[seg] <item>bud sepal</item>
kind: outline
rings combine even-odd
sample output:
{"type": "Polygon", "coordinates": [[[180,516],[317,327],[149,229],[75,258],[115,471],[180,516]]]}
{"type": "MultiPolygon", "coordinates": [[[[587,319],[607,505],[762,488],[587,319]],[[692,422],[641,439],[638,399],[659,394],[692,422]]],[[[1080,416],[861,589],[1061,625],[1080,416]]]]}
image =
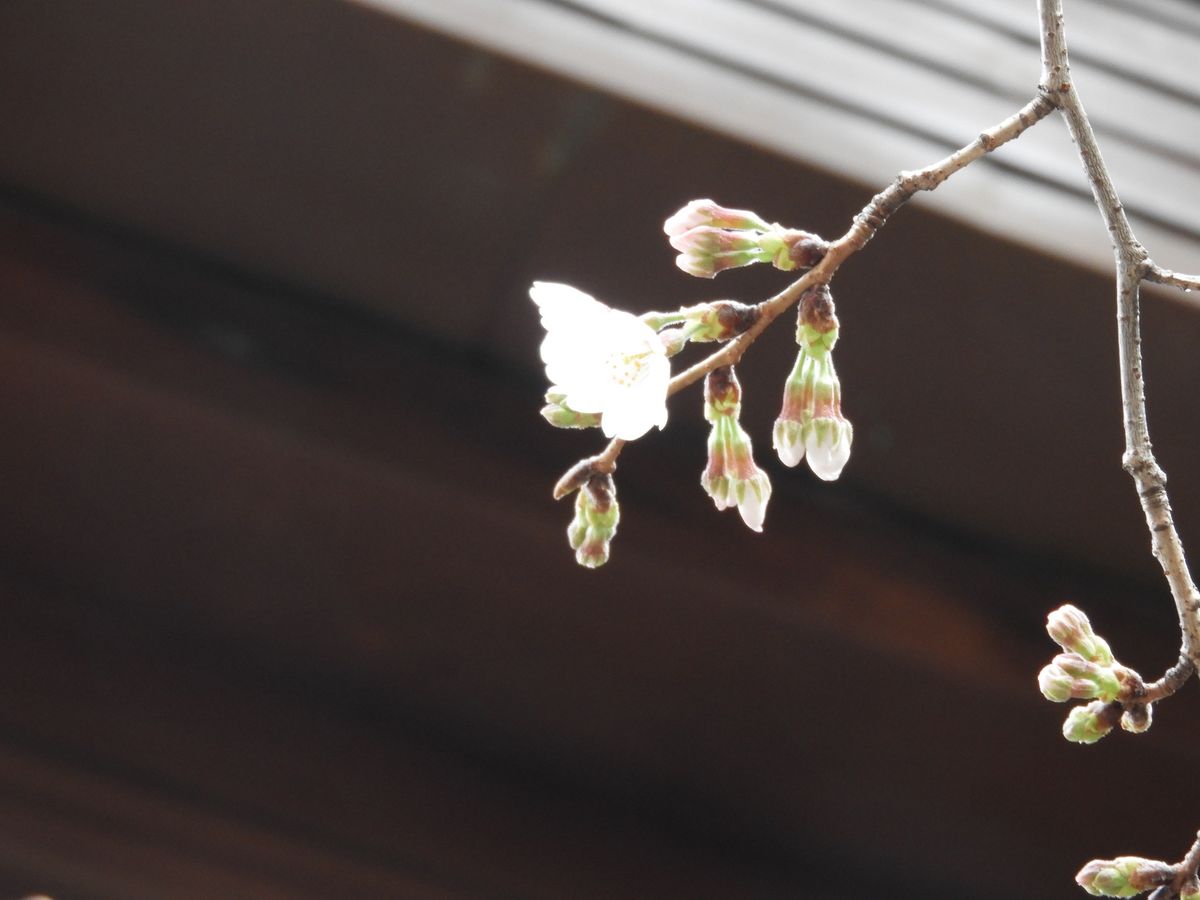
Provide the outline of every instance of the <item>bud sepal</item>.
{"type": "Polygon", "coordinates": [[[579,429],[599,426],[601,421],[601,413],[584,413],[571,409],[566,402],[566,395],[552,388],[545,396],[546,405],[541,409],[540,413],[545,420],[555,427],[579,429]]]}

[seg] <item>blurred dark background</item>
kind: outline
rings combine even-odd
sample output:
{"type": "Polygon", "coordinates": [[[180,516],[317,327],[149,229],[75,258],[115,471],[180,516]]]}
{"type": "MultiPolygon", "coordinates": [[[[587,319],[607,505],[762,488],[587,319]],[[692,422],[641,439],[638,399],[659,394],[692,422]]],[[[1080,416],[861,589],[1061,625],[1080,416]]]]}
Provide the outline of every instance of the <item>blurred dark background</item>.
{"type": "MultiPolygon", "coordinates": [[[[903,141],[904,116],[850,110],[881,142],[826,132],[812,143],[847,141],[845,171],[758,134],[751,142],[689,107],[706,85],[687,81],[677,111],[523,57],[518,45],[547,46],[522,23],[539,4],[567,16],[590,4],[495,0],[486,39],[427,30],[408,1],[374,9],[338,0],[84,4],[11,0],[0,8],[0,767],[0,891],[70,898],[643,898],[1078,897],[1072,873],[1094,855],[1182,856],[1200,822],[1194,785],[1200,712],[1194,685],[1159,710],[1152,731],[1078,748],[1058,736],[1065,710],[1040,699],[1034,676],[1055,650],[1041,628],[1046,612],[1067,600],[1085,608],[1122,660],[1155,678],[1176,656],[1175,616],[1120,457],[1123,444],[1104,230],[1069,231],[1086,191],[1058,122],[1039,125],[1061,158],[1049,168],[1006,148],[961,182],[967,198],[906,208],[835,280],[843,334],[837,357],[856,446],[842,480],[828,485],[769,456],[769,433],[793,351],[788,323],[767,334],[742,365],[746,420],[776,487],[762,536],[700,492],[705,427],[696,390],[672,399],[670,428],[627,447],[617,479],[624,517],[609,566],[577,569],[564,539],[570,508],[549,495],[563,469],[602,446],[597,434],[554,432],[541,419],[540,327],[526,291],[531,279],[567,281],[635,312],[732,295],[757,301],[786,283],[777,271],[741,271],[702,283],[676,271],[660,222],[689,198],[709,196],[833,238],[879,186],[853,167],[868,156],[895,170],[925,164],[993,122],[989,112],[916,130],[925,158],[903,141]]],[[[1185,540],[1200,533],[1200,422],[1195,415],[1200,315],[1185,298],[1153,293],[1144,302],[1152,429],[1185,540]]],[[[1160,263],[1200,269],[1196,207],[1150,168],[1131,178],[1138,223],[1192,255],[1160,263]]],[[[911,3],[1026,54],[1030,37],[948,3],[911,3]]],[[[1151,70],[1133,83],[1192,119],[1200,101],[1151,70]]],[[[578,27],[618,61],[622,26],[591,9],[578,27]]],[[[1196,40],[1164,0],[1139,20],[1196,40]]],[[[1194,174],[1197,160],[1147,138],[1138,146],[1194,174]]],[[[469,0],[429,1],[427,12],[471,13],[469,0]]],[[[894,61],[900,51],[861,38],[860,49],[894,61]]],[[[1036,52],[1016,78],[1036,81],[1036,52]]]]}

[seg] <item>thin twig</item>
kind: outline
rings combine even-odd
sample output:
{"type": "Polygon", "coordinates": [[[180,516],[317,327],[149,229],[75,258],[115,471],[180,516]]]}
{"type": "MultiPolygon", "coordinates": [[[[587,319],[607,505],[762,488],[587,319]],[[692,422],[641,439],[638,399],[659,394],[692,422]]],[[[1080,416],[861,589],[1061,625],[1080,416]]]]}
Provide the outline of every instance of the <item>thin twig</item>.
{"type": "Polygon", "coordinates": [[[1156,681],[1146,685],[1141,700],[1145,703],[1152,703],[1170,696],[1182,688],[1196,671],[1195,664],[1185,655],[1181,655],[1178,661],[1165,672],[1163,676],[1156,681]]]}
{"type": "Polygon", "coordinates": [[[1176,867],[1176,874],[1171,887],[1176,897],[1180,895],[1185,885],[1191,880],[1196,877],[1198,869],[1200,869],[1200,833],[1198,833],[1195,841],[1184,858],[1176,867]]]}
{"type": "Polygon", "coordinates": [[[1186,292],[1194,290],[1200,290],[1200,276],[1183,274],[1160,266],[1150,261],[1146,267],[1143,276],[1145,280],[1165,285],[1177,287],[1186,292]]]}
{"type": "MultiPolygon", "coordinates": [[[[900,173],[891,185],[874,197],[855,218],[851,228],[841,237],[830,244],[826,254],[820,262],[779,293],[757,305],[759,315],[754,325],[720,349],[672,378],[666,393],[670,396],[698,381],[716,368],[736,364],[748,348],[778,316],[794,304],[805,291],[821,283],[828,283],[845,260],[863,248],[892,214],[920,191],[932,191],[961,169],[1015,138],[1054,110],[1054,104],[1043,95],[1038,95],[1015,114],[981,133],[975,140],[936,163],[916,171],[900,173]]],[[[625,442],[615,438],[601,454],[589,460],[597,472],[611,473],[625,442]]]]}
{"type": "Polygon", "coordinates": [[[1147,521],[1154,556],[1160,561],[1179,615],[1183,655],[1195,666],[1200,663],[1200,596],[1191,576],[1182,544],[1174,524],[1166,486],[1166,476],[1153,455],[1148,431],[1141,352],[1139,290],[1141,281],[1157,270],[1134,234],[1107,169],[1088,118],[1071,78],[1064,33],[1061,0],[1039,0],[1043,65],[1041,90],[1061,111],[1076,145],[1098,208],[1113,240],[1116,269],[1120,372],[1126,446],[1122,464],[1134,479],[1147,521]]]}

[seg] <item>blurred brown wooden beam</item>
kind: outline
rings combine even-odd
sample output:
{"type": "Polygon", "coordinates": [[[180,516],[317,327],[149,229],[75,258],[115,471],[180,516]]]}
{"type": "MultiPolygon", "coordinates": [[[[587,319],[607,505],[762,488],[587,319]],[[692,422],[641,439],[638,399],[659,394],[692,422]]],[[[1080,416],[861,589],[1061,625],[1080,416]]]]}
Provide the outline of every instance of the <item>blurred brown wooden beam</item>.
{"type": "Polygon", "coordinates": [[[864,896],[899,876],[926,896],[1074,896],[1068,874],[1103,841],[1135,835],[1143,852],[1170,855],[1192,824],[1166,807],[1144,817],[1139,795],[1115,791],[1105,800],[1114,826],[1059,814],[1088,806],[1113,769],[1135,765],[1158,796],[1192,770],[1195,729],[1183,700],[1146,737],[1079,751],[1055,735],[1062,712],[1037,698],[1032,676],[1050,650],[1037,621],[1069,589],[1088,592],[1139,664],[1150,638],[1121,587],[1065,577],[998,555],[956,549],[826,493],[780,491],[769,543],[712,511],[676,473],[694,464],[688,451],[659,437],[622,465],[628,513],[611,567],[592,574],[576,569],[562,543],[565,508],[548,500],[545,485],[577,436],[550,436],[530,409],[538,392],[500,370],[472,371],[465,358],[431,353],[351,319],[302,309],[134,252],[114,255],[78,231],[27,217],[22,230],[44,242],[9,241],[0,272],[8,302],[0,310],[0,470],[8,474],[0,531],[7,632],[0,673],[0,790],[14,891],[59,885],[66,896],[188,898],[246,871],[247,896],[328,896],[322,877],[396,896],[805,896],[864,896]],[[198,297],[197,310],[219,309],[236,295],[242,319],[306,352],[310,367],[282,367],[151,315],[130,289],[142,267],[176,273],[160,289],[198,297]],[[109,840],[147,861],[144,873],[104,849],[109,840]]]}

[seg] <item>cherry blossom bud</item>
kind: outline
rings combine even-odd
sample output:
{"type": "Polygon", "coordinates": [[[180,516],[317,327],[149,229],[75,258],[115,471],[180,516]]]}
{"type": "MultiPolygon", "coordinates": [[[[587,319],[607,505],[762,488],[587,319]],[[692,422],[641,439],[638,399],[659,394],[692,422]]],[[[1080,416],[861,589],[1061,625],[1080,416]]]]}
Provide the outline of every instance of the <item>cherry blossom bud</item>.
{"type": "Polygon", "coordinates": [[[1087,660],[1103,665],[1110,665],[1115,661],[1108,642],[1094,633],[1087,617],[1080,609],[1068,604],[1050,613],[1047,619],[1047,631],[1052,639],[1065,650],[1075,653],[1087,660]]]}
{"type": "Polygon", "coordinates": [[[578,491],[575,506],[575,514],[567,532],[570,545],[576,552],[576,559],[579,564],[589,568],[595,568],[608,562],[610,543],[615,534],[619,520],[619,508],[616,500],[614,483],[610,475],[593,475],[578,491]]]}
{"type": "Polygon", "coordinates": [[[566,403],[566,395],[552,389],[544,396],[547,404],[541,411],[541,415],[553,426],[563,428],[582,428],[595,427],[600,425],[601,417],[600,413],[581,413],[570,408],[566,403]]]}
{"type": "Polygon", "coordinates": [[[725,208],[708,199],[692,200],[664,222],[664,233],[672,237],[701,226],[714,226],[720,228],[735,230],[752,230],[767,231],[772,227],[755,213],[750,211],[725,208]]]}
{"type": "Polygon", "coordinates": [[[1110,860],[1094,860],[1085,865],[1076,876],[1076,882],[1091,895],[1122,898],[1129,897],[1170,883],[1176,874],[1174,868],[1166,863],[1132,856],[1126,856],[1110,860]]]}
{"type": "Polygon", "coordinates": [[[849,457],[853,435],[852,424],[842,415],[840,383],[827,347],[819,340],[799,351],[793,370],[785,385],[782,408],[773,429],[773,445],[782,461],[789,466],[795,466],[806,457],[813,472],[824,480],[834,480],[839,476],[849,457]]]}
{"type": "Polygon", "coordinates": [[[1107,701],[1114,700],[1121,692],[1126,674],[1126,670],[1118,665],[1103,666],[1085,659],[1074,653],[1064,653],[1055,657],[1051,665],[1076,681],[1072,695],[1077,699],[1101,699],[1107,701]]]}
{"type": "Polygon", "coordinates": [[[1098,741],[1109,733],[1117,723],[1122,714],[1121,704],[1097,700],[1086,705],[1073,708],[1068,715],[1063,727],[1063,734],[1066,739],[1074,742],[1090,744],[1098,741]]]}
{"type": "Polygon", "coordinates": [[[1075,679],[1054,665],[1047,665],[1039,673],[1038,678],[1039,688],[1044,696],[1053,702],[1064,702],[1071,699],[1091,699],[1076,695],[1075,686],[1075,679]]]}
{"type": "Polygon", "coordinates": [[[761,533],[771,490],[769,478],[753,461],[751,440],[739,424],[741,389],[732,367],[722,367],[709,372],[705,382],[705,418],[713,424],[708,443],[708,461],[700,482],[718,509],[725,509],[736,505],[746,526],[761,533]]]}
{"type": "Polygon", "coordinates": [[[720,272],[730,268],[742,267],[758,262],[769,261],[772,257],[771,252],[760,247],[758,233],[730,231],[708,226],[699,226],[670,238],[670,244],[681,253],[676,259],[676,265],[685,272],[696,277],[713,278],[720,272]]]}

